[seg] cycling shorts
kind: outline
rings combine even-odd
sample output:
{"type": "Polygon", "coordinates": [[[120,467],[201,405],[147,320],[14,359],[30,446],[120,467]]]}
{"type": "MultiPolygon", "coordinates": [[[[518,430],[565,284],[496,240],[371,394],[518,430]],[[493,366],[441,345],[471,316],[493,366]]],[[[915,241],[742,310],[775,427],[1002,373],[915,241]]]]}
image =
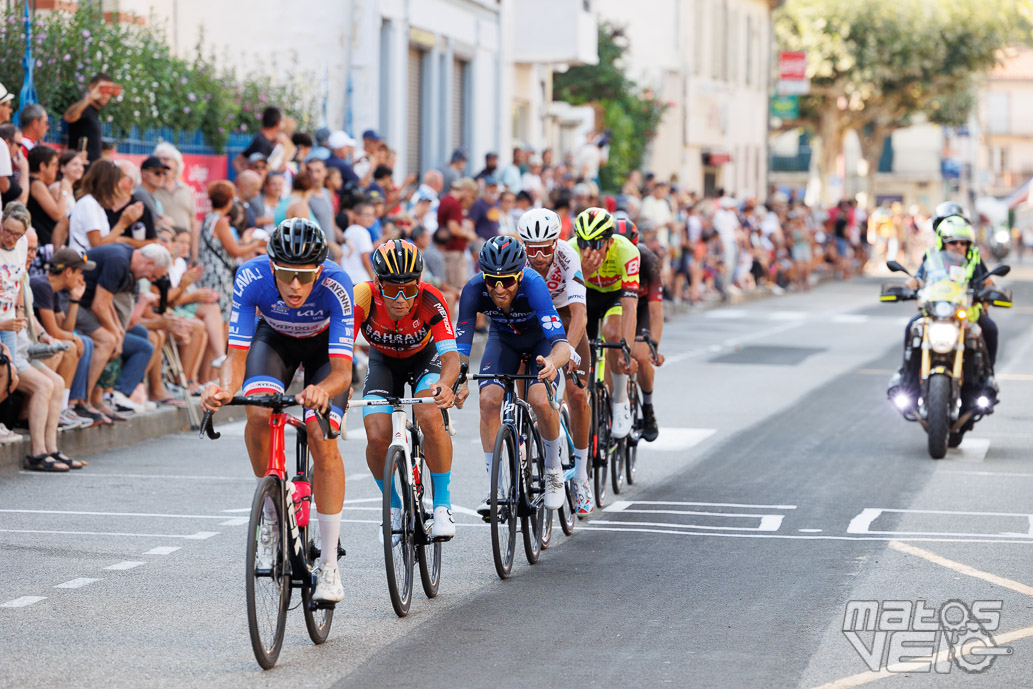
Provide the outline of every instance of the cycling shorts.
{"type": "MultiPolygon", "coordinates": [[[[320,383],[329,376],[331,368],[329,350],[329,329],[310,337],[300,338],[289,336],[276,331],[262,319],[258,319],[254,334],[249,346],[245,368],[245,378],[242,390],[245,395],[284,393],[291,383],[299,366],[304,366],[304,386],[320,383]]],[[[349,390],[345,390],[331,400],[331,424],[339,430],[349,390]]],[[[304,417],[306,422],[314,418],[314,413],[306,408],[304,417]]]]}
{"type": "MultiPolygon", "coordinates": [[[[554,347],[550,341],[539,336],[500,338],[497,330],[491,329],[481,359],[480,373],[489,375],[494,373],[511,374],[520,374],[521,359],[526,355],[533,362],[539,356],[548,357],[554,347]]],[[[492,379],[483,379],[478,381],[481,389],[489,385],[503,386],[502,382],[492,379]]],[[[531,372],[538,370],[532,362],[531,372]]],[[[533,385],[541,382],[537,380],[529,381],[533,385]]]]}
{"type": "MultiPolygon", "coordinates": [[[[636,337],[642,336],[650,330],[650,325],[649,302],[646,298],[639,298],[636,313],[636,337]]],[[[609,309],[605,314],[605,319],[613,315],[622,316],[622,304],[618,304],[609,309]]]]}
{"type": "Polygon", "coordinates": [[[622,295],[622,291],[601,292],[594,289],[588,289],[586,297],[587,317],[586,332],[589,340],[596,339],[599,334],[599,319],[604,317],[614,306],[620,307],[620,302],[622,295]]]}
{"type": "MultiPolygon", "coordinates": [[[[439,355],[433,345],[428,345],[415,354],[404,358],[388,356],[374,348],[370,350],[367,372],[363,388],[363,399],[385,399],[389,397],[405,397],[405,385],[409,384],[414,394],[428,389],[440,379],[441,365],[439,355]]],[[[373,406],[363,408],[363,418],[376,413],[393,413],[393,406],[373,406]]]]}

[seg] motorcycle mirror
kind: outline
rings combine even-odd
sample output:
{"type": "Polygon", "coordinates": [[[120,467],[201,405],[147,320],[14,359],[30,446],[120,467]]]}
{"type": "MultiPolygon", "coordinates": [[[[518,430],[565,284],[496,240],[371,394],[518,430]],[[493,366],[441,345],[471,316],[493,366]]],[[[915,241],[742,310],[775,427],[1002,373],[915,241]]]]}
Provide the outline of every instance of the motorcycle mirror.
{"type": "Polygon", "coordinates": [[[1003,277],[1010,273],[1010,266],[1005,264],[1000,264],[989,271],[989,275],[994,275],[1003,277]]]}
{"type": "Polygon", "coordinates": [[[889,269],[894,272],[903,272],[909,276],[912,274],[898,262],[894,260],[889,260],[886,264],[889,269]]]}

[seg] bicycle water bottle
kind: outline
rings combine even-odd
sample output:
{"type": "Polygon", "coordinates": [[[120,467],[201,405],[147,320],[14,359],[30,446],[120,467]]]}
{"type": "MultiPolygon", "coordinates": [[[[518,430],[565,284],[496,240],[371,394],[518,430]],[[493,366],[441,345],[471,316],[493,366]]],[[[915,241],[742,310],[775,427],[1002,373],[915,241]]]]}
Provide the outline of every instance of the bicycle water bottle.
{"type": "Polygon", "coordinates": [[[309,521],[309,517],[311,498],[311,486],[309,482],[304,480],[303,475],[298,475],[293,480],[294,489],[293,496],[295,507],[296,520],[299,528],[305,528],[309,521]]]}

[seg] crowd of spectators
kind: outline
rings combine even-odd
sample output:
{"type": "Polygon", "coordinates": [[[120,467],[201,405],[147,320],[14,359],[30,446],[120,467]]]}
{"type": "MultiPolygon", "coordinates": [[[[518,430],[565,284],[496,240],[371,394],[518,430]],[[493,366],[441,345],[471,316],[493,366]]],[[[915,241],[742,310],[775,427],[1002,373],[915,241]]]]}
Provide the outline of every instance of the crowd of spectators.
{"type": "MultiPolygon", "coordinates": [[[[293,216],[313,219],[328,233],[332,256],[356,283],[372,279],[371,252],[385,240],[409,238],[424,252],[425,278],[440,289],[453,309],[464,284],[476,269],[476,255],[487,238],[514,233],[518,218],[530,208],[549,207],[561,216],[563,238],[569,238],[577,213],[595,205],[637,222],[641,238],[661,259],[666,299],[695,306],[752,290],[808,290],[819,273],[846,279],[861,269],[873,240],[894,247],[883,222],[873,234],[863,210],[847,201],[826,212],[774,190],[763,200],[722,190],[703,196],[650,174],[632,172],[617,194],[601,193],[598,173],[607,163],[610,134],[592,131],[578,150],[563,156],[518,145],[505,162],[497,152],[487,153],[482,166],[459,147],[439,166],[405,178],[396,170],[397,153],[377,130],[365,130],[357,140],[344,130],[303,132],[275,106],[266,108],[251,144],[231,159],[234,181],[216,180],[206,187],[210,208],[199,214],[194,189],[185,182],[183,155],[172,144],[160,143],[138,165],[114,155],[115,147],[101,139],[101,112],[118,86],[103,72],[91,78],[86,94],[63,112],[68,136],[60,150],[45,143],[50,121],[43,105],[23,108],[17,126],[10,122],[12,94],[0,97],[0,188],[5,212],[0,247],[0,400],[13,390],[25,393],[0,411],[7,425],[27,424],[32,440],[31,468],[62,470],[80,464],[58,451],[56,429],[113,423],[159,404],[181,406],[224,362],[235,266],[263,251],[276,224],[293,216]],[[182,378],[170,382],[164,374],[170,349],[181,364],[182,378]]],[[[18,436],[0,424],[0,443],[18,436]]]]}

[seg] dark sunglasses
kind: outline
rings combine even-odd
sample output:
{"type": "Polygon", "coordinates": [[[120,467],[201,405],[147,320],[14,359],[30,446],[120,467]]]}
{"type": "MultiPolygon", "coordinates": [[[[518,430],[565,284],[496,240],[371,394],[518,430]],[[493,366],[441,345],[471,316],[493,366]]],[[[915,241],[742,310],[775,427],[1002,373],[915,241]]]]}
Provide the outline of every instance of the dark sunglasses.
{"type": "Polygon", "coordinates": [[[547,245],[540,245],[536,246],[532,245],[525,245],[525,250],[528,257],[531,257],[539,255],[546,256],[551,256],[555,250],[555,244],[549,244],[547,245]]]}
{"type": "Polygon", "coordinates": [[[302,284],[307,284],[313,282],[316,278],[321,268],[311,269],[301,269],[281,267],[273,264],[275,277],[280,282],[289,285],[296,279],[302,284]]]}
{"type": "Polygon", "coordinates": [[[496,289],[499,285],[505,289],[509,289],[517,283],[521,274],[497,275],[490,275],[486,273],[482,273],[486,286],[490,289],[496,289]]]}
{"type": "Polygon", "coordinates": [[[588,248],[595,250],[601,250],[606,244],[609,239],[603,238],[586,240],[578,236],[577,241],[578,245],[581,250],[588,248]]]}
{"type": "Polygon", "coordinates": [[[961,245],[966,246],[966,247],[970,245],[970,242],[966,240],[950,240],[943,243],[948,246],[952,245],[956,246],[961,245]]]}
{"type": "Polygon", "coordinates": [[[386,283],[382,282],[380,286],[381,293],[385,299],[392,300],[396,300],[400,298],[409,299],[415,298],[419,293],[420,288],[419,283],[402,284],[394,283],[386,283]]]}

